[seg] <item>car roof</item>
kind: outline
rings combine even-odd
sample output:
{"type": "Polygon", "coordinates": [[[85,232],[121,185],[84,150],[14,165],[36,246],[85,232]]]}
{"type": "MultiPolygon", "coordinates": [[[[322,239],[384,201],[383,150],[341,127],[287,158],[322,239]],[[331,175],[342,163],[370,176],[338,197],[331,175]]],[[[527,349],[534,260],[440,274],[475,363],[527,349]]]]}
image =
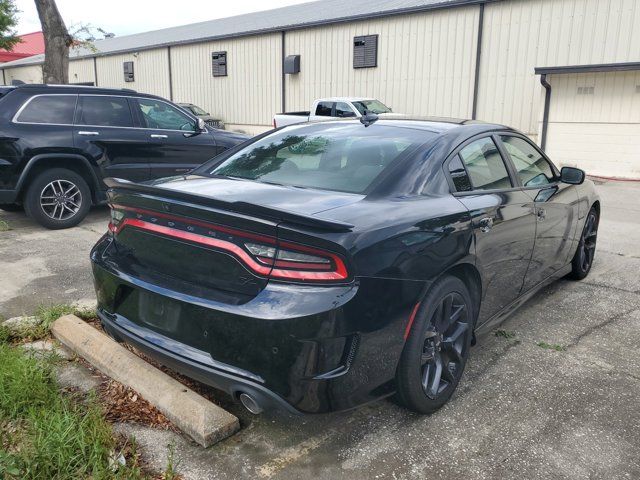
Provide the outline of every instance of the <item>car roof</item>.
{"type": "Polygon", "coordinates": [[[318,102],[322,101],[341,102],[347,102],[362,101],[375,100],[375,99],[367,97],[328,97],[326,98],[320,98],[317,100],[318,102]]]}

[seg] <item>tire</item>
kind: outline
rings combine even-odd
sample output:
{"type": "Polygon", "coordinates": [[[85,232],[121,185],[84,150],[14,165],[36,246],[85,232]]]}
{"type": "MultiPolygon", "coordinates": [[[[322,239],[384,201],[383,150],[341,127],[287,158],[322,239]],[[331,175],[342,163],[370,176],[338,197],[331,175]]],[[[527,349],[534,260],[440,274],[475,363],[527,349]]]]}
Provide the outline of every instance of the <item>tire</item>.
{"type": "Polygon", "coordinates": [[[597,237],[597,231],[599,223],[599,216],[596,209],[592,207],[587,216],[576,251],[572,260],[572,270],[568,275],[569,278],[576,280],[581,280],[587,277],[592,267],[595,256],[597,237]]]}
{"type": "Polygon", "coordinates": [[[458,385],[467,361],[471,344],[475,309],[468,290],[464,283],[456,277],[448,276],[437,281],[430,289],[421,303],[403,350],[396,374],[397,398],[403,406],[418,413],[429,414],[438,410],[449,400],[458,385]]]}
{"type": "Polygon", "coordinates": [[[2,210],[8,212],[18,212],[22,210],[23,210],[23,206],[18,204],[0,204],[0,210],[2,210]]]}
{"type": "Polygon", "coordinates": [[[70,170],[60,168],[56,168],[40,173],[28,186],[24,200],[24,205],[26,213],[41,225],[49,229],[63,229],[75,226],[85,218],[89,211],[91,204],[91,192],[85,180],[78,174],[70,170]]]}

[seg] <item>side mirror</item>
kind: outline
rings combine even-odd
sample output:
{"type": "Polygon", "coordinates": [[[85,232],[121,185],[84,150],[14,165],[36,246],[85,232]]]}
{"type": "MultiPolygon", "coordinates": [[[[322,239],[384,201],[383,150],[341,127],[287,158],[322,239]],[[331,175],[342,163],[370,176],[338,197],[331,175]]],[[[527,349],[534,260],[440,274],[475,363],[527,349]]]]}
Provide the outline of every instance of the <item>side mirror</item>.
{"type": "Polygon", "coordinates": [[[572,167],[563,167],[561,170],[561,181],[568,184],[579,185],[583,183],[585,179],[586,175],[584,171],[580,169],[572,167]]]}
{"type": "Polygon", "coordinates": [[[197,130],[198,132],[202,132],[206,131],[206,128],[204,120],[202,118],[198,118],[197,121],[197,130]]]}

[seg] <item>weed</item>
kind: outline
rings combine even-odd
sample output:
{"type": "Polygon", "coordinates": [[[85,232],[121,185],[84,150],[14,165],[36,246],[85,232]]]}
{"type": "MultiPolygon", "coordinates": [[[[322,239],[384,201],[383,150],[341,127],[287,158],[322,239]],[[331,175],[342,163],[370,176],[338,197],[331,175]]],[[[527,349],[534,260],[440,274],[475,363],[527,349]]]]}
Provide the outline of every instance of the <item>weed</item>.
{"type": "Polygon", "coordinates": [[[495,331],[494,336],[499,337],[507,339],[511,339],[516,337],[516,333],[515,332],[499,329],[495,331]]]}
{"type": "Polygon", "coordinates": [[[163,480],[176,480],[180,477],[177,471],[180,461],[175,459],[175,444],[176,443],[172,442],[167,446],[168,450],[167,465],[164,472],[162,476],[163,480]]]}
{"type": "Polygon", "coordinates": [[[546,349],[554,350],[559,352],[564,351],[568,348],[567,347],[559,344],[550,344],[546,342],[542,341],[536,343],[536,345],[541,348],[546,349]]]}
{"type": "MultiPolygon", "coordinates": [[[[7,222],[2,220],[0,220],[0,232],[5,232],[11,230],[11,228],[7,222]]],[[[1,474],[1,469],[0,472],[1,474]]]]}

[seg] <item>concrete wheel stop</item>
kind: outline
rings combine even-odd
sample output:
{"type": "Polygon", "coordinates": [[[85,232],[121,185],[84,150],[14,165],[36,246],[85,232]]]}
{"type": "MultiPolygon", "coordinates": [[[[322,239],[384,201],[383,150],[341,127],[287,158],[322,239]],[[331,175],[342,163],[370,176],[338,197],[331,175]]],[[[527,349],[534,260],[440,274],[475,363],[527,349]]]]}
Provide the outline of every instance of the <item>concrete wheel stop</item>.
{"type": "Polygon", "coordinates": [[[83,358],[104,374],[134,390],[157,408],[179,428],[201,446],[208,447],[234,434],[240,427],[238,418],[199,395],[179,382],[143,360],[104,334],[74,315],[66,315],[55,321],[52,327],[53,334],[62,344],[83,358]]]}

